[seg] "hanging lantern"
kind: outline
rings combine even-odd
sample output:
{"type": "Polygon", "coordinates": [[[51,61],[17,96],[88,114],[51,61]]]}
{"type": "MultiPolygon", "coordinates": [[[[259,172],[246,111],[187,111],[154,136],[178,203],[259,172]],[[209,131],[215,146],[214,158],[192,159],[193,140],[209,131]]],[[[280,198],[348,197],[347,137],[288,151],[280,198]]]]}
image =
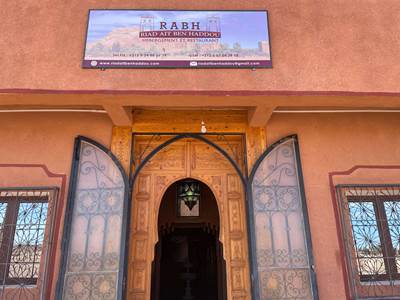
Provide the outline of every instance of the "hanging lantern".
{"type": "Polygon", "coordinates": [[[200,200],[200,186],[199,182],[190,180],[192,181],[184,181],[180,182],[178,186],[177,195],[178,201],[183,201],[190,211],[200,200]]]}

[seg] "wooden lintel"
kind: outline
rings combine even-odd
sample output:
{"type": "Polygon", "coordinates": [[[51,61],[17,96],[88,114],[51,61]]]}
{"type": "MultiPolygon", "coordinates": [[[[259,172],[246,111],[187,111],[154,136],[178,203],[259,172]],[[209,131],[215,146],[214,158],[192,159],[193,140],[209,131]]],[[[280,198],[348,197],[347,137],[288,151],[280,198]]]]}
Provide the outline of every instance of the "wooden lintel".
{"type": "Polygon", "coordinates": [[[270,118],[273,112],[275,107],[267,106],[257,106],[248,110],[248,123],[250,127],[265,127],[270,118]]]}
{"type": "Polygon", "coordinates": [[[103,105],[104,108],[107,112],[114,124],[114,125],[119,126],[131,126],[132,124],[132,112],[122,106],[118,105],[103,105]]]}
{"type": "Polygon", "coordinates": [[[208,133],[213,132],[245,132],[247,125],[247,114],[246,110],[164,110],[166,109],[154,110],[136,109],[133,113],[133,123],[132,127],[134,132],[196,132],[200,133],[201,127],[201,121],[204,121],[208,133]]]}

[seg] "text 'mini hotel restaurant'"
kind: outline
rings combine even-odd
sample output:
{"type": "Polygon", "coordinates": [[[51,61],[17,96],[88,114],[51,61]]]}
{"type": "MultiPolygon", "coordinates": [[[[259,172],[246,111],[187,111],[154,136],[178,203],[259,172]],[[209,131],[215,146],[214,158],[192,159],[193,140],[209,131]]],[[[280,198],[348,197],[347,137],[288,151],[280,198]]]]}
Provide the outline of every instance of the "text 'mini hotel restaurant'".
{"type": "Polygon", "coordinates": [[[237,1],[96,1],[27,1],[2,1],[0,15],[0,300],[353,300],[400,299],[400,2],[396,0],[314,1],[265,0],[237,1]]]}

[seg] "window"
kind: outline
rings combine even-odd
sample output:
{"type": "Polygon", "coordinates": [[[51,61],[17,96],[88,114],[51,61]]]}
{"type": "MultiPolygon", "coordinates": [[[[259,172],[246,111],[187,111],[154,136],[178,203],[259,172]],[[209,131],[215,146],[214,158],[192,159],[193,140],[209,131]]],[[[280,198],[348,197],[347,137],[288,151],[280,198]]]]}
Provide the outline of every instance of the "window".
{"type": "Polygon", "coordinates": [[[49,211],[49,200],[50,194],[54,191],[32,190],[0,190],[0,280],[3,285],[36,285],[43,266],[40,264],[44,261],[45,253],[45,241],[48,235],[46,231],[46,225],[48,221],[49,211]]]}
{"type": "Polygon", "coordinates": [[[352,272],[351,276],[354,292],[360,298],[369,297],[400,296],[400,186],[343,186],[338,188],[342,213],[342,217],[348,264],[352,272]]]}

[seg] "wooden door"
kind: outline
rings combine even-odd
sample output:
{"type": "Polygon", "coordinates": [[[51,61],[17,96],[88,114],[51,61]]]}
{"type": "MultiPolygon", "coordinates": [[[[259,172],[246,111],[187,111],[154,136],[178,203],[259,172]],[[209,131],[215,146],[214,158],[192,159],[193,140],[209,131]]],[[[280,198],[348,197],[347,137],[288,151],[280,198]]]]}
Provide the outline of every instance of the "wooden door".
{"type": "MultiPolygon", "coordinates": [[[[219,239],[223,246],[223,254],[226,264],[227,295],[228,299],[238,300],[251,299],[250,290],[249,270],[244,190],[240,178],[229,161],[213,147],[201,141],[194,139],[183,139],[173,143],[160,151],[146,164],[139,174],[134,185],[129,242],[127,295],[128,299],[149,300],[151,292],[151,267],[155,253],[155,246],[158,241],[158,211],[163,194],[170,185],[178,180],[186,178],[193,178],[199,180],[208,185],[213,192],[218,204],[220,219],[220,235],[219,239]]],[[[154,141],[148,136],[144,136],[136,140],[135,147],[135,156],[140,158],[136,165],[145,157],[149,150],[160,144],[160,140],[154,141]]],[[[236,136],[222,142],[218,142],[219,146],[235,154],[234,156],[239,165],[243,160],[243,144],[236,136]]]]}

